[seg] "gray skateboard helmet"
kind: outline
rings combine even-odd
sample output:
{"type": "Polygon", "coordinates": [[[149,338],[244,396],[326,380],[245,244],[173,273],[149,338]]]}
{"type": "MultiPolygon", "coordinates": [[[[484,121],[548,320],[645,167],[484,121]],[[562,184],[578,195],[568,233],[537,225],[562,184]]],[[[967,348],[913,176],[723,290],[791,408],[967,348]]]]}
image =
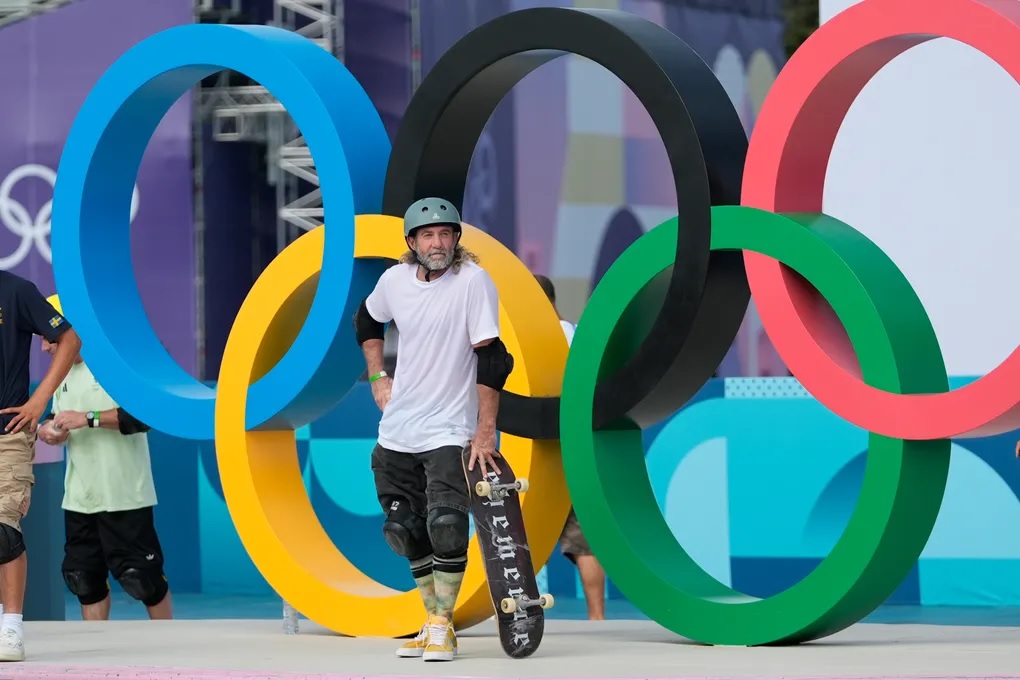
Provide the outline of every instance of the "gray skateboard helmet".
{"type": "Polygon", "coordinates": [[[455,227],[455,231],[459,232],[461,219],[459,212],[451,202],[437,197],[430,197],[420,199],[411,205],[405,213],[404,222],[404,229],[405,237],[410,236],[416,229],[427,226],[442,225],[448,224],[455,227]]]}

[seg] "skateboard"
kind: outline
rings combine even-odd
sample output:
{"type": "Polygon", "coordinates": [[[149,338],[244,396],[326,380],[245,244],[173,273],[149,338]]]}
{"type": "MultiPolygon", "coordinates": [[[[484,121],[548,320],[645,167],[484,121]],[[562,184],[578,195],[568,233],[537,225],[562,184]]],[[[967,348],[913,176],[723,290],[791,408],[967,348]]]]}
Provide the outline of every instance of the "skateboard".
{"type": "Polygon", "coordinates": [[[527,478],[517,479],[506,458],[495,459],[500,475],[490,469],[484,477],[477,461],[473,470],[468,469],[472,449],[468,444],[462,451],[462,464],[468,487],[471,508],[475,521],[475,530],[485,566],[486,578],[496,614],[498,633],[503,650],[510,658],[524,658],[534,653],[541,643],[544,632],[544,609],[555,606],[552,595],[538,593],[538,585],[524,526],[519,495],[529,489],[527,478]]]}

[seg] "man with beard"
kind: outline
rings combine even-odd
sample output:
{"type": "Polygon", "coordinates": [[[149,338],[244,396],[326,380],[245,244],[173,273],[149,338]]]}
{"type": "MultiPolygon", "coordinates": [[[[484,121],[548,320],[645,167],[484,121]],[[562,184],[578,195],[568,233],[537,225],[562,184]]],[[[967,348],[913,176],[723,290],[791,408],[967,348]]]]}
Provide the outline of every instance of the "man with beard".
{"type": "Polygon", "coordinates": [[[499,306],[497,292],[489,274],[478,265],[478,258],[460,245],[460,215],[451,202],[438,198],[424,198],[409,206],[404,218],[404,234],[409,251],[383,275],[354,317],[356,335],[365,357],[373,396],[382,413],[378,441],[372,453],[372,465],[378,498],[385,515],[383,534],[391,549],[408,560],[428,617],[416,637],[396,650],[399,657],[419,657],[427,661],[453,661],[458,648],[451,618],[466,566],[469,534],[468,491],[461,463],[462,447],[471,444],[470,469],[497,470],[495,444],[499,394],[514,364],[499,336],[499,306]],[[384,324],[393,321],[400,330],[395,375],[391,378],[383,368],[384,324]]]}

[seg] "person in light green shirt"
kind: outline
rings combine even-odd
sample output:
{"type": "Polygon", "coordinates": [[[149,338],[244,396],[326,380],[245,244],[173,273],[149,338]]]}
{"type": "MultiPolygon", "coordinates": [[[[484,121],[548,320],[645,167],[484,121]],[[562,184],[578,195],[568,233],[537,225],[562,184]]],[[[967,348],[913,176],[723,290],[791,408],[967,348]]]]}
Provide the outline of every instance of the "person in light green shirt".
{"type": "MultiPolygon", "coordinates": [[[[58,445],[66,443],[67,455],[63,508],[65,516],[65,555],[61,570],[69,590],[79,598],[84,620],[107,620],[110,612],[110,592],[107,574],[111,573],[128,595],[144,603],[151,619],[172,619],[172,606],[168,583],[163,570],[163,554],[154,523],[153,510],[157,500],[151,468],[147,436],[148,427],[121,409],[97,381],[79,354],[70,371],[53,396],[52,417],[46,419],[39,428],[39,438],[47,444],[58,445]]],[[[51,354],[55,347],[43,338],[42,350],[51,354]]]]}

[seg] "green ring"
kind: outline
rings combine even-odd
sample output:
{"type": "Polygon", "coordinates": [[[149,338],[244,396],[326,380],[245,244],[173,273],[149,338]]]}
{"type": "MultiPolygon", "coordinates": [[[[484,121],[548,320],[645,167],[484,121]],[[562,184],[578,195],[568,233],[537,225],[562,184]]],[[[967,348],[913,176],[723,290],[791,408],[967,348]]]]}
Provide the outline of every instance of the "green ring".
{"type": "MultiPolygon", "coordinates": [[[[938,515],[947,480],[951,440],[906,441],[870,434],[865,475],[857,505],[841,538],[820,565],[796,585],[763,600],[735,591],[711,577],[684,551],[665,522],[649,483],[640,428],[628,422],[593,432],[591,412],[596,382],[629,357],[653,321],[674,261],[678,222],[673,218],[642,236],[617,259],[596,287],[577,326],[565,369],[561,415],[561,439],[566,479],[576,513],[591,546],[615,586],[646,615],[673,632],[702,643],[725,645],[791,644],[821,638],[854,624],[884,602],[908,574],[923,550],[938,515]]],[[[921,303],[901,272],[876,245],[847,225],[825,215],[779,215],[747,207],[713,207],[712,250],[749,250],[775,258],[803,276],[826,298],[850,336],[867,384],[898,393],[947,392],[948,378],[934,330],[921,303]]]]}

